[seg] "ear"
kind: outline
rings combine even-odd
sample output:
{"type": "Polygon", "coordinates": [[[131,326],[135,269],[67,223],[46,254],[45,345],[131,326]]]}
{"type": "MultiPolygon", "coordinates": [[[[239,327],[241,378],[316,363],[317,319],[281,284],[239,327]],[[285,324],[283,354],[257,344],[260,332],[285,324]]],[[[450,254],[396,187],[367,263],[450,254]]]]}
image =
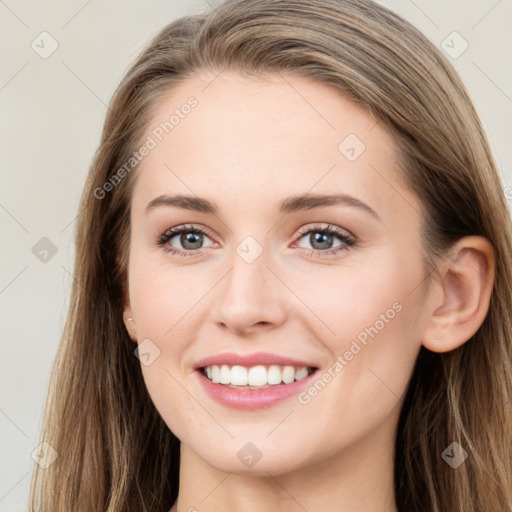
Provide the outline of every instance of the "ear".
{"type": "Polygon", "coordinates": [[[132,341],[136,342],[137,340],[136,330],[132,312],[131,307],[129,303],[125,302],[125,305],[123,311],[123,321],[132,341]]]}
{"type": "Polygon", "coordinates": [[[125,283],[124,290],[124,298],[123,317],[123,321],[128,333],[130,337],[133,342],[137,342],[137,338],[135,325],[127,288],[129,287],[125,283]]]}
{"type": "Polygon", "coordinates": [[[447,352],[459,347],[471,338],[477,331],[482,324],[487,314],[494,282],[495,270],[495,259],[493,247],[486,238],[478,236],[469,236],[458,240],[450,252],[449,257],[440,263],[439,278],[433,286],[434,290],[430,300],[432,309],[423,332],[422,343],[424,347],[434,352],[447,352]]]}
{"type": "MultiPolygon", "coordinates": [[[[137,342],[136,330],[130,303],[128,289],[128,283],[126,277],[123,284],[123,299],[124,303],[123,312],[123,321],[126,329],[130,337],[133,342],[137,342]]],[[[127,262],[123,261],[122,256],[118,253],[116,256],[116,263],[118,267],[125,268],[127,262]]]]}

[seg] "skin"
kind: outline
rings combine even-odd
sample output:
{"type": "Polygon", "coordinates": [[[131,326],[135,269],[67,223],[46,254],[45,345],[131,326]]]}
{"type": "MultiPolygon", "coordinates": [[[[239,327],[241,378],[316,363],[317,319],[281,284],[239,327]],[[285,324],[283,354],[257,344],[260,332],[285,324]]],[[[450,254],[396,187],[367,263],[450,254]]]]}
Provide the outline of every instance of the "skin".
{"type": "MultiPolygon", "coordinates": [[[[180,495],[170,511],[338,511],[396,511],[393,490],[393,461],[394,439],[405,390],[421,345],[439,353],[459,347],[475,333],[487,313],[494,272],[492,247],[483,237],[467,237],[455,245],[449,256],[438,261],[438,271],[428,289],[421,253],[420,223],[423,211],[419,198],[400,184],[393,138],[377,120],[326,85],[286,74],[247,78],[227,70],[219,75],[202,71],[168,93],[154,112],[145,137],[192,95],[199,103],[140,163],[132,200],[128,281],[124,319],[134,343],[149,339],[161,354],[142,370],[146,386],[161,416],[181,442],[180,495]],[[216,403],[204,392],[192,367],[199,359],[222,352],[270,352],[314,362],[322,376],[366,327],[373,326],[395,303],[401,310],[379,330],[325,387],[305,405],[294,395],[267,409],[252,411],[236,410],[216,403]],[[336,204],[281,215],[278,206],[286,197],[307,192],[318,194],[346,193],[359,199],[374,209],[379,218],[358,207],[336,204]],[[191,223],[209,231],[196,255],[181,257],[167,252],[155,242],[169,228],[191,223]],[[217,204],[218,214],[190,211],[171,206],[159,206],[146,213],[146,205],[160,195],[186,194],[205,198],[217,204]],[[333,255],[310,239],[319,223],[323,229],[329,224],[355,236],[358,243],[333,255]],[[248,236],[253,237],[264,252],[250,264],[237,254],[236,248],[248,236]],[[337,147],[350,134],[356,134],[366,149],[352,162],[337,147]],[[243,466],[236,453],[250,441],[263,455],[251,468],[243,466]],[[313,233],[299,234],[298,229],[310,226],[313,233]]],[[[177,236],[167,243],[181,251],[192,250],[177,236]]],[[[334,235],[333,247],[345,245],[334,235]]]]}

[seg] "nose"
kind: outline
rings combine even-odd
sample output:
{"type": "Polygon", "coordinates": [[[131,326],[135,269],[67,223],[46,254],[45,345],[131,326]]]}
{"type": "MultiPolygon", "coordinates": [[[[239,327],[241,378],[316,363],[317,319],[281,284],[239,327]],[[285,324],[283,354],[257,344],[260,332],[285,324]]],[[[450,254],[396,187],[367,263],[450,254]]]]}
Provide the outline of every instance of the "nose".
{"type": "Polygon", "coordinates": [[[274,272],[269,269],[265,250],[258,258],[250,263],[246,261],[235,252],[233,256],[231,269],[219,285],[218,292],[213,308],[214,320],[218,325],[239,335],[277,327],[284,322],[287,314],[287,306],[290,302],[290,296],[286,297],[286,289],[276,276],[274,272]]]}

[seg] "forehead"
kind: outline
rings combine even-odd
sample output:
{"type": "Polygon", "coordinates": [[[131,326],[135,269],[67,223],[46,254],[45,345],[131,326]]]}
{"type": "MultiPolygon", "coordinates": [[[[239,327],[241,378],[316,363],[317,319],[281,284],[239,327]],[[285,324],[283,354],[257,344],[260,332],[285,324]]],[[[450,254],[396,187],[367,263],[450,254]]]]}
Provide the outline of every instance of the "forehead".
{"type": "Polygon", "coordinates": [[[216,194],[231,200],[233,207],[245,208],[253,201],[268,207],[270,199],[308,192],[321,193],[347,192],[383,210],[396,208],[408,191],[401,189],[397,179],[396,146],[391,136],[371,113],[357,106],[332,87],[305,78],[283,73],[252,77],[243,76],[229,70],[217,74],[204,72],[190,77],[168,92],[153,111],[143,140],[151,140],[151,148],[136,170],[140,173],[133,202],[141,198],[148,201],[163,193],[183,193],[211,197],[216,194]]]}

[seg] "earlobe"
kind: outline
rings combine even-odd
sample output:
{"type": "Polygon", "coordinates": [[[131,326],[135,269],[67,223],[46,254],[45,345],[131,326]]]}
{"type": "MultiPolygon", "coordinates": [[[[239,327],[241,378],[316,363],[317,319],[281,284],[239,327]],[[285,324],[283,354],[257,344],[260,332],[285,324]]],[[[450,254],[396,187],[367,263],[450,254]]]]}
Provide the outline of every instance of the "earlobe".
{"type": "Polygon", "coordinates": [[[136,342],[137,340],[135,325],[132,315],[131,306],[126,303],[123,314],[123,318],[124,324],[130,337],[132,341],[136,342]]]}
{"type": "Polygon", "coordinates": [[[491,244],[486,238],[478,236],[469,236],[461,239],[454,246],[449,256],[440,266],[442,267],[439,279],[435,286],[436,292],[432,294],[431,301],[433,308],[423,333],[422,344],[428,349],[434,352],[447,352],[457,348],[470,339],[478,330],[482,324],[487,314],[494,281],[495,263],[494,251],[491,244]]]}
{"type": "MultiPolygon", "coordinates": [[[[133,342],[137,342],[137,335],[135,325],[133,318],[133,315],[130,303],[128,291],[128,286],[125,282],[124,291],[124,298],[123,321],[126,329],[130,337],[133,342]]],[[[118,261],[119,263],[119,256],[118,261]]]]}

